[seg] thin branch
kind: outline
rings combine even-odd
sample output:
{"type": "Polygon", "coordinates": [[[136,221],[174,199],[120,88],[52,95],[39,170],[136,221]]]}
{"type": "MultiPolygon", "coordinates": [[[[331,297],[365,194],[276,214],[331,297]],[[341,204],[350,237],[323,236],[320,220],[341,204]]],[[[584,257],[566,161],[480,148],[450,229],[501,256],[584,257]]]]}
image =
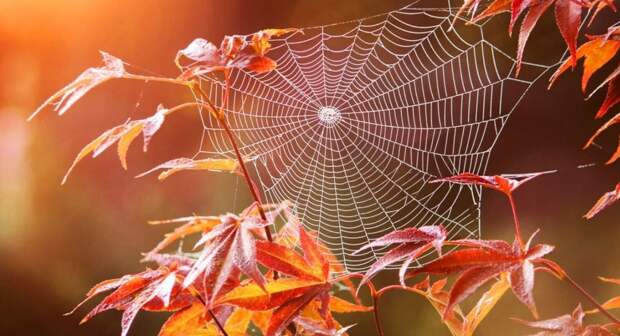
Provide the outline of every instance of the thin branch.
{"type": "MultiPolygon", "coordinates": [[[[265,223],[268,221],[262,203],[258,190],[248,171],[244,160],[238,147],[237,140],[230,127],[224,112],[224,107],[221,109],[216,108],[215,106],[201,87],[194,82],[190,87],[192,90],[196,90],[209,107],[215,114],[218,121],[229,139],[234,151],[247,185],[254,200],[260,216],[265,223]]],[[[268,240],[272,243],[273,239],[270,227],[269,225],[265,227],[265,233],[268,240]]],[[[229,79],[227,73],[226,78],[226,91],[229,91],[229,79]]],[[[278,273],[274,271],[274,279],[278,279],[278,273]]],[[[225,102],[228,98],[227,94],[223,98],[225,102]]]]}
{"type": "Polygon", "coordinates": [[[569,275],[565,273],[564,278],[571,286],[579,292],[589,301],[604,315],[611,321],[620,327],[620,321],[615,317],[606,309],[602,305],[597,302],[597,300],[582,287],[572,279],[569,275]]]}

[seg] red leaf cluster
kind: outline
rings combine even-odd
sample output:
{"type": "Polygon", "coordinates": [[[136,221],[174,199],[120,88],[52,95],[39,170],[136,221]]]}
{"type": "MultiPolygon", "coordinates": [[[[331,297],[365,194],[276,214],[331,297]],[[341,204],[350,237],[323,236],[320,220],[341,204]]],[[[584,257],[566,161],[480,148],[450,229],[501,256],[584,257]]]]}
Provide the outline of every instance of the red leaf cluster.
{"type": "Polygon", "coordinates": [[[239,35],[227,36],[223,39],[219,47],[212,43],[204,39],[199,38],[194,40],[185,48],[178,52],[175,62],[183,71],[181,78],[187,79],[208,74],[214,72],[227,71],[233,69],[243,69],[257,73],[262,73],[271,71],[276,68],[277,64],[274,60],[266,56],[271,47],[270,40],[275,37],[300,31],[297,29],[268,29],[260,31],[249,36],[243,36],[239,35]],[[180,62],[183,57],[192,61],[189,65],[183,66],[180,62]]]}

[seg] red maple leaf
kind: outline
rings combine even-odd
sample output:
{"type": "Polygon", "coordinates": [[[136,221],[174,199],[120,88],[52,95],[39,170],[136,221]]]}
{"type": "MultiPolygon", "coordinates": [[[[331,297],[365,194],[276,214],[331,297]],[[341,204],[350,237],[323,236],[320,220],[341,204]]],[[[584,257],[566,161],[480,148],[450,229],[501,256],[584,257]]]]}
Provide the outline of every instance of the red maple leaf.
{"type": "Polygon", "coordinates": [[[365,274],[358,287],[360,287],[370,280],[374,275],[389,265],[399,261],[405,259],[400,269],[399,275],[401,284],[405,285],[404,278],[407,270],[412,262],[430,249],[434,247],[441,256],[441,249],[446,238],[446,229],[442,226],[423,226],[418,228],[409,228],[402,230],[392,232],[372,242],[365,245],[354,253],[355,254],[369,248],[398,244],[398,246],[390,250],[376,261],[365,274]]]}
{"type": "Polygon", "coordinates": [[[111,290],[115,290],[106,297],[82,319],[81,323],[84,323],[96,315],[108,310],[115,309],[123,311],[122,322],[122,336],[126,336],[135,317],[140,310],[161,311],[175,311],[187,307],[198,299],[188,290],[182,289],[180,282],[182,278],[182,272],[174,268],[162,267],[156,270],[148,270],[134,275],[128,275],[121,278],[103,281],[92,288],[87,294],[87,298],[74,309],[72,313],[84,303],[99,294],[111,290]]]}
{"type": "Polygon", "coordinates": [[[276,68],[277,65],[275,61],[264,55],[270,50],[271,46],[270,42],[271,38],[300,31],[297,29],[266,29],[248,36],[237,35],[227,36],[223,39],[219,47],[212,43],[204,39],[200,38],[194,40],[185,48],[178,52],[175,62],[179,68],[183,70],[181,78],[187,79],[208,74],[214,72],[225,71],[232,69],[243,69],[258,73],[268,72],[276,68]],[[183,67],[180,62],[183,57],[193,62],[183,67]]]}
{"type": "Polygon", "coordinates": [[[533,315],[538,316],[532,292],[534,287],[535,271],[536,266],[556,274],[560,271],[559,266],[543,257],[554,250],[553,246],[543,244],[531,245],[534,234],[527,243],[524,249],[520,248],[518,241],[511,245],[502,241],[482,241],[468,240],[449,242],[455,245],[469,247],[465,249],[454,251],[420,268],[410,272],[409,277],[419,273],[440,274],[446,275],[458,273],[458,277],[451,289],[450,296],[445,312],[447,314],[458,304],[472,294],[481,286],[490,280],[506,272],[510,274],[510,281],[512,289],[517,298],[529,308],[533,315]]]}
{"type": "Polygon", "coordinates": [[[216,304],[231,304],[248,310],[273,310],[269,322],[265,335],[270,336],[278,335],[292,322],[297,318],[306,307],[317,302],[319,314],[330,330],[335,326],[330,310],[330,303],[332,299],[329,293],[333,283],[330,279],[330,266],[315,239],[305,231],[302,226],[298,228],[300,248],[303,252],[301,255],[291,248],[268,241],[257,241],[257,258],[260,263],[283,276],[278,279],[266,282],[264,292],[254,283],[249,283],[236,288],[217,300],[216,304]]]}
{"type": "Polygon", "coordinates": [[[220,217],[220,223],[204,234],[196,246],[205,246],[185,278],[183,284],[185,288],[215,276],[213,286],[205,287],[205,296],[210,303],[217,297],[227,281],[235,271],[239,271],[255,281],[258,286],[264,288],[264,278],[258,269],[256,259],[256,244],[253,231],[257,231],[264,228],[269,223],[263,223],[259,217],[228,214],[220,217]]]}

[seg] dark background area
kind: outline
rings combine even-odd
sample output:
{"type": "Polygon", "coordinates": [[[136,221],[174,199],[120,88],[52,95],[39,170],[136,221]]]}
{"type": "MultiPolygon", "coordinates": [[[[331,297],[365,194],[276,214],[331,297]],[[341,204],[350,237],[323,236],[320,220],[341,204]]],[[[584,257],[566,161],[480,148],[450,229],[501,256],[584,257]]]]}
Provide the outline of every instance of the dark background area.
{"type": "MultiPolygon", "coordinates": [[[[366,16],[405,6],[409,1],[339,0],[219,1],[203,0],[157,1],[0,0],[0,235],[0,335],[119,335],[120,313],[104,313],[83,326],[77,325],[86,308],[74,316],[63,317],[97,281],[139,271],[140,253],[149,250],[168,228],[146,226],[146,220],[179,217],[193,213],[216,214],[229,210],[236,189],[234,178],[188,172],[161,184],[154,178],[134,180],[133,176],[167,159],[192,155],[198,149],[201,127],[196,115],[186,114],[170,119],[151,144],[151,151],[143,155],[137,145],[129,153],[129,172],[123,172],[112,150],[96,160],[85,160],[73,174],[67,185],[61,188],[60,179],[79,149],[102,131],[127,119],[150,115],[159,102],[169,106],[189,99],[185,91],[157,84],[113,82],[96,89],[60,119],[48,110],[31,124],[24,121],[40,102],[89,66],[100,64],[98,49],[106,51],[144,69],[163,74],[176,74],[172,61],[177,51],[197,36],[218,42],[224,34],[252,32],[266,27],[313,26],[366,16]]],[[[601,141],[602,148],[583,152],[580,147],[599,124],[591,119],[602,97],[583,102],[576,73],[564,76],[553,90],[547,91],[546,77],[536,83],[512,116],[492,155],[488,173],[516,173],[558,169],[560,173],[537,180],[518,192],[516,197],[526,233],[542,228],[539,239],[558,247],[552,256],[600,300],[620,294],[620,288],[599,282],[595,276],[620,277],[620,251],[618,218],[620,207],[613,207],[588,224],[581,217],[599,196],[618,181],[617,167],[600,165],[614,149],[614,134],[601,141]],[[590,168],[578,169],[579,164],[600,163],[590,168]]],[[[384,298],[382,318],[388,335],[448,335],[433,309],[420,297],[394,292],[384,298]]],[[[535,290],[542,317],[551,317],[571,311],[581,299],[569,287],[541,273],[535,290]]],[[[524,307],[509,293],[483,324],[478,335],[521,335],[526,331],[507,317],[531,318],[524,307]]],[[[508,205],[499,193],[484,192],[482,238],[510,238],[512,225],[508,205]]],[[[565,49],[548,12],[542,25],[535,30],[526,57],[554,64],[565,49]]],[[[154,336],[166,315],[141,312],[130,334],[154,336]]],[[[343,324],[357,323],[351,335],[375,335],[370,314],[343,317],[343,324]]],[[[394,274],[385,274],[378,282],[384,284],[394,281],[394,274]]],[[[236,202],[248,201],[242,190],[236,202]]],[[[507,48],[515,45],[505,34],[507,48]]],[[[602,28],[594,26],[590,31],[603,32],[602,28]]]]}

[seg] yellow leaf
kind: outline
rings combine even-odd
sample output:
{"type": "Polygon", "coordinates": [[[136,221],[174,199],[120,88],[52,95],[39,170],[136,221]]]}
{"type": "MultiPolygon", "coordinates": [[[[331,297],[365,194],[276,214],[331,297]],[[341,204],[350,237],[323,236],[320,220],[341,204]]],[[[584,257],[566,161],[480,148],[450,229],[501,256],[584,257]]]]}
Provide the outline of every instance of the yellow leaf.
{"type": "Polygon", "coordinates": [[[126,158],[127,152],[131,144],[135,139],[141,132],[144,126],[143,122],[137,122],[125,132],[120,139],[118,143],[118,147],[117,152],[123,168],[127,171],[127,165],[126,158]]]}
{"type": "Polygon", "coordinates": [[[506,274],[502,274],[501,278],[486,292],[482,296],[474,308],[467,314],[463,328],[463,335],[473,335],[475,330],[510,287],[510,285],[506,274]]]}
{"type": "Polygon", "coordinates": [[[255,283],[250,283],[236,288],[217,300],[216,305],[225,304],[231,304],[251,310],[268,310],[279,306],[291,299],[303,295],[306,291],[315,289],[318,286],[329,286],[329,284],[311,280],[296,279],[290,278],[282,278],[267,283],[264,290],[255,283]]]}
{"type": "Polygon", "coordinates": [[[252,312],[241,308],[237,308],[229,317],[226,321],[224,328],[230,336],[243,336],[247,335],[247,330],[253,314],[252,312]]]}
{"type": "Polygon", "coordinates": [[[151,255],[161,251],[174,242],[192,234],[207,232],[214,228],[217,225],[221,224],[221,217],[204,217],[194,216],[192,217],[188,217],[162,221],[152,221],[148,224],[155,225],[174,223],[181,223],[185,222],[185,224],[177,228],[172,232],[166,234],[164,239],[151,251],[147,254],[151,255]]]}
{"type": "Polygon", "coordinates": [[[616,309],[620,308],[620,297],[615,297],[605,302],[602,306],[606,309],[616,309]]]}
{"type": "Polygon", "coordinates": [[[160,331],[159,336],[218,336],[219,334],[217,327],[211,322],[206,312],[205,308],[201,303],[197,303],[189,307],[174,314],[165,322],[160,331]]]}
{"type": "Polygon", "coordinates": [[[70,167],[63,178],[61,184],[65,184],[70,174],[77,164],[85,157],[92,152],[98,147],[107,139],[111,132],[111,130],[105,132],[98,137],[90,143],[88,144],[80,151],[70,167]]]}
{"type": "Polygon", "coordinates": [[[269,322],[271,318],[272,314],[272,311],[268,310],[270,311],[257,311],[253,313],[251,320],[254,325],[263,333],[261,334],[265,334],[269,326],[269,322]]]}
{"type": "Polygon", "coordinates": [[[332,296],[329,303],[329,310],[335,313],[342,313],[365,312],[369,312],[374,309],[371,307],[365,306],[352,303],[338,297],[332,296]]]}

